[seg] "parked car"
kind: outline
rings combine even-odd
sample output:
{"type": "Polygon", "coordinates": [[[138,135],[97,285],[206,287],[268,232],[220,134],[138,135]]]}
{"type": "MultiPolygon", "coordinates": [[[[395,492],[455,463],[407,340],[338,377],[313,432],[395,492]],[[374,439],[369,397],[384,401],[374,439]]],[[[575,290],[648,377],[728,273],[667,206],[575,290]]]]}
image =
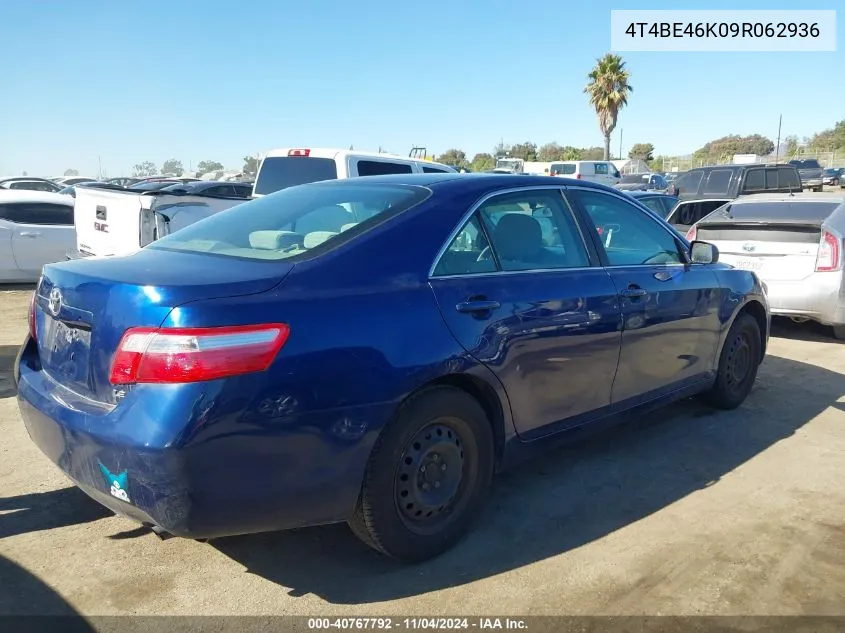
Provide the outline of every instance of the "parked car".
{"type": "Polygon", "coordinates": [[[825,169],[823,173],[823,185],[840,186],[842,183],[843,174],[845,174],[845,168],[835,168],[825,169]]]}
{"type": "Polygon", "coordinates": [[[56,182],[64,186],[69,186],[76,185],[84,183],[88,183],[97,182],[97,179],[93,178],[85,177],[65,177],[56,182]]]}
{"type": "Polygon", "coordinates": [[[760,196],[744,196],[720,208],[696,224],[689,232],[688,239],[703,239],[718,246],[721,260],[737,268],[752,271],[767,285],[771,314],[788,316],[798,321],[809,320],[832,326],[836,338],[845,339],[845,280],[843,274],[845,223],[845,199],[826,196],[799,196],[776,194],[760,196]]]}
{"type": "Polygon", "coordinates": [[[73,200],[60,194],[28,190],[0,191],[0,283],[37,281],[44,264],[64,260],[64,253],[75,244],[73,200]]]}
{"type": "Polygon", "coordinates": [[[662,176],[652,173],[643,173],[641,174],[627,174],[623,175],[619,183],[615,184],[615,188],[624,191],[666,191],[669,185],[662,176]]]}
{"type": "Polygon", "coordinates": [[[766,295],[754,274],[719,263],[717,249],[699,241],[691,244],[625,194],[600,185],[550,177],[440,173],[337,180],[293,187],[244,203],[180,230],[128,256],[48,264],[33,296],[29,334],[15,365],[19,410],[32,439],[84,492],[116,512],[180,537],[211,537],[346,521],[369,546],[403,561],[423,560],[450,548],[479,516],[493,473],[592,424],[607,423],[635,410],[698,394],[717,408],[739,407],[751,389],[767,345],[769,322],[766,295]]]}
{"type": "Polygon", "coordinates": [[[252,183],[209,181],[198,181],[187,183],[171,184],[160,190],[163,192],[177,192],[189,194],[201,194],[209,196],[216,196],[230,198],[251,198],[253,185],[252,183]]]}
{"type": "Polygon", "coordinates": [[[609,161],[561,161],[552,164],[549,172],[551,176],[560,176],[599,183],[604,185],[611,186],[618,184],[621,178],[621,174],[613,163],[609,161]]]}
{"type": "Polygon", "coordinates": [[[662,218],[666,218],[676,206],[679,198],[658,192],[640,191],[635,190],[624,192],[632,197],[656,213],[662,218]]]}
{"type": "Polygon", "coordinates": [[[731,164],[691,169],[673,184],[680,190],[678,205],[666,219],[680,232],[685,233],[691,226],[716,209],[741,195],[771,193],[798,193],[802,191],[800,176],[795,166],[780,164],[731,164]]]}
{"type": "Polygon", "coordinates": [[[261,162],[256,177],[253,192],[253,196],[262,196],[291,186],[332,179],[345,179],[368,176],[395,174],[428,173],[456,173],[453,168],[441,163],[383,153],[375,153],[323,148],[283,148],[270,151],[261,162]]]}
{"type": "Polygon", "coordinates": [[[800,159],[790,160],[789,164],[795,167],[799,172],[801,182],[804,189],[812,188],[814,192],[823,192],[823,168],[817,159],[812,158],[810,159],[800,159]]]}
{"type": "Polygon", "coordinates": [[[38,191],[50,193],[56,193],[63,187],[46,179],[30,177],[14,177],[12,178],[0,179],[0,190],[6,189],[9,190],[19,190],[38,191]]]}
{"type": "Polygon", "coordinates": [[[115,177],[104,180],[105,183],[124,187],[128,187],[145,179],[136,177],[115,177]]]}

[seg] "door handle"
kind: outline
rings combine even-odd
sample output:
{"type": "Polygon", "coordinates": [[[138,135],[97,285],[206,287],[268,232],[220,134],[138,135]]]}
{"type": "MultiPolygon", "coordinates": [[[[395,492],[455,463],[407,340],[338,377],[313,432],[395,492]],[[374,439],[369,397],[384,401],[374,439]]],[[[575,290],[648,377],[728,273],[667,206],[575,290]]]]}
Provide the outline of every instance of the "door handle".
{"type": "Polygon", "coordinates": [[[20,236],[24,237],[28,237],[32,238],[40,236],[42,234],[39,232],[24,231],[20,233],[20,236]]]}
{"type": "Polygon", "coordinates": [[[638,298],[643,297],[649,295],[647,290],[637,286],[630,286],[622,290],[619,294],[624,297],[629,298],[638,298]]]}
{"type": "Polygon", "coordinates": [[[473,301],[467,301],[456,304],[456,311],[463,313],[470,313],[485,312],[497,309],[501,307],[500,302],[488,300],[477,300],[473,301]]]}

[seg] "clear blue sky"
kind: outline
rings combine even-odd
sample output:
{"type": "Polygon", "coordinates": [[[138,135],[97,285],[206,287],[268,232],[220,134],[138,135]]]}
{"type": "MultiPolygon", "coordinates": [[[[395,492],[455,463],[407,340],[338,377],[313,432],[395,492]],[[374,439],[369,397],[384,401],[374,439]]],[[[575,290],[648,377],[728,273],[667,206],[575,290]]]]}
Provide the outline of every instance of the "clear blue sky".
{"type": "MultiPolygon", "coordinates": [[[[496,0],[404,2],[381,0],[254,0],[245,3],[146,0],[142,3],[44,0],[5,3],[0,21],[0,174],[60,175],[68,167],[96,176],[99,156],[108,175],[124,175],[136,162],[179,158],[187,166],[209,158],[239,169],[244,155],[282,146],[377,147],[405,155],[415,143],[438,153],[455,146],[469,153],[491,150],[497,142],[554,141],[579,147],[603,143],[595,118],[582,91],[587,71],[610,47],[610,9],[708,8],[759,9],[800,8],[805,4],[776,0],[733,2],[710,0],[697,6],[675,2],[531,2],[496,0]]],[[[612,138],[617,152],[621,127],[625,154],[633,142],[652,142],[660,154],[688,154],[707,141],[729,133],[777,135],[778,114],[783,113],[783,134],[809,135],[845,117],[845,52],[831,53],[626,53],[634,92],[612,138]]],[[[835,9],[841,2],[817,1],[809,9],[835,9]]],[[[842,42],[844,12],[840,12],[836,41],[842,42]]]]}

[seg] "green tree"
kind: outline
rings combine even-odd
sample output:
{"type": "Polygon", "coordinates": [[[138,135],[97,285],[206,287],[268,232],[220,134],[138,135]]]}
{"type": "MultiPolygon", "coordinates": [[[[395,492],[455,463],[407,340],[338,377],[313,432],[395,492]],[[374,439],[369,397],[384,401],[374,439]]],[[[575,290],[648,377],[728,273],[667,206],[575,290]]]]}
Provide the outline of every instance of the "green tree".
{"type": "Polygon", "coordinates": [[[625,63],[620,56],[609,53],[597,60],[597,64],[588,75],[589,82],[583,91],[589,95],[589,101],[595,110],[598,118],[600,130],[604,137],[604,147],[603,160],[609,160],[610,154],[610,137],[616,126],[619,112],[627,104],[628,98],[633,89],[629,82],[630,76],[625,63]]]}
{"type": "Polygon", "coordinates": [[[155,175],[158,172],[154,163],[150,161],[145,161],[135,165],[132,170],[132,175],[136,177],[147,177],[155,175]]]}
{"type": "Polygon", "coordinates": [[[747,136],[729,135],[709,142],[694,152],[693,158],[697,160],[714,161],[730,160],[736,154],[755,154],[761,156],[770,155],[774,150],[774,143],[768,138],[758,134],[747,136]]]}
{"type": "Polygon", "coordinates": [[[527,142],[516,144],[510,147],[510,156],[514,158],[519,158],[528,161],[537,161],[537,145],[531,142],[525,141],[527,142]]]}
{"type": "Polygon", "coordinates": [[[469,164],[465,152],[458,149],[453,148],[447,150],[436,158],[437,162],[452,166],[456,168],[466,168],[469,164]]]}
{"type": "Polygon", "coordinates": [[[197,167],[197,171],[201,174],[207,173],[209,172],[220,171],[224,169],[223,165],[216,161],[207,160],[203,160],[198,163],[197,167]]]}
{"type": "Polygon", "coordinates": [[[255,176],[257,173],[259,162],[257,158],[253,156],[245,156],[243,159],[244,163],[242,169],[243,173],[255,176]]]}
{"type": "Polygon", "coordinates": [[[178,177],[184,173],[184,169],[181,161],[172,158],[167,160],[163,163],[162,170],[162,174],[173,174],[178,177]]]}
{"type": "Polygon", "coordinates": [[[72,169],[69,169],[65,170],[63,175],[66,177],[72,177],[79,176],[79,174],[78,170],[70,168],[72,169]]]}
{"type": "Polygon", "coordinates": [[[645,161],[649,161],[653,160],[654,148],[653,144],[649,143],[637,143],[632,146],[629,152],[629,158],[634,159],[641,159],[645,161]]]}
{"type": "Polygon", "coordinates": [[[795,135],[791,135],[784,138],[785,144],[785,151],[786,157],[790,158],[795,156],[798,154],[800,147],[799,138],[795,135]]]}
{"type": "Polygon", "coordinates": [[[609,153],[609,149],[596,146],[595,147],[585,148],[581,150],[581,156],[576,160],[605,160],[609,153]]]}
{"type": "Polygon", "coordinates": [[[495,160],[494,156],[488,153],[477,153],[473,158],[470,164],[471,171],[475,172],[486,171],[495,167],[495,160]]]}

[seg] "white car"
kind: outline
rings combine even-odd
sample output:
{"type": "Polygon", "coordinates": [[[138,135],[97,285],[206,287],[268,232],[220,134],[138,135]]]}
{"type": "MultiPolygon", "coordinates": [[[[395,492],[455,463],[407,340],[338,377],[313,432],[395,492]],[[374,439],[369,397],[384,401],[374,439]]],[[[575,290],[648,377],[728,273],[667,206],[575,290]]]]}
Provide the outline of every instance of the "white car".
{"type": "Polygon", "coordinates": [[[73,198],[60,194],[26,190],[0,190],[0,283],[31,282],[37,281],[45,264],[66,260],[66,252],[76,246],[73,198]]]}
{"type": "Polygon", "coordinates": [[[597,160],[593,161],[585,161],[564,161],[554,162],[550,168],[550,175],[591,181],[609,186],[613,186],[619,183],[621,179],[621,175],[615,165],[610,161],[597,160]]]}
{"type": "Polygon", "coordinates": [[[376,175],[422,173],[456,173],[455,169],[447,165],[427,160],[382,153],[362,152],[351,150],[320,148],[283,148],[270,151],[261,162],[254,185],[253,196],[257,197],[269,194],[288,187],[325,180],[342,179],[376,175]]]}

